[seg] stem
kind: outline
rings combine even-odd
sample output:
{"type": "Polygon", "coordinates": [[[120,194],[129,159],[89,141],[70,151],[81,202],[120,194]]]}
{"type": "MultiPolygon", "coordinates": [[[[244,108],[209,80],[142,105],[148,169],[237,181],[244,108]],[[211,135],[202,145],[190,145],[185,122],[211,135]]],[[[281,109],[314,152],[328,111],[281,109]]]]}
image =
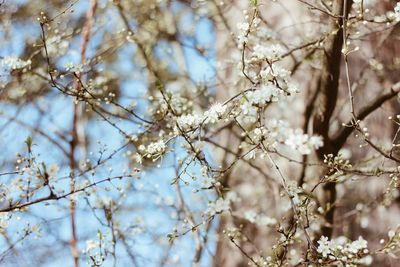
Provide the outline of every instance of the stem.
{"type": "MultiPolygon", "coordinates": [[[[78,125],[81,117],[82,111],[82,106],[78,103],[73,103],[74,107],[73,115],[73,119],[71,133],[72,139],[70,143],[70,155],[69,157],[71,173],[70,190],[71,192],[75,191],[75,180],[74,173],[77,168],[75,155],[76,149],[80,143],[78,132],[78,125]]],[[[86,20],[83,28],[82,35],[81,59],[81,63],[83,66],[86,62],[86,53],[91,34],[91,30],[93,22],[94,15],[97,7],[97,0],[91,0],[91,4],[89,9],[86,15],[86,20]]],[[[72,234],[70,244],[71,251],[74,261],[74,266],[77,267],[79,266],[79,254],[77,246],[78,241],[77,237],[76,216],[76,203],[74,198],[70,198],[70,206],[69,210],[70,214],[71,230],[72,234]]],[[[76,74],[80,77],[75,81],[75,89],[78,97],[82,90],[81,84],[77,81],[78,80],[81,79],[81,74],[76,74]]]]}

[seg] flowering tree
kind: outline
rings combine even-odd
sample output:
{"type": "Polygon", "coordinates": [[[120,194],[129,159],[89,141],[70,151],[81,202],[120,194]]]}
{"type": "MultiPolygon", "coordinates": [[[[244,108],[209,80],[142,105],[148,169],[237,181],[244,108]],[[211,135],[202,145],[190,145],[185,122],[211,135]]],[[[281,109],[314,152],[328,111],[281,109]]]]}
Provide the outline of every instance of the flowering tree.
{"type": "Polygon", "coordinates": [[[395,1],[353,0],[268,0],[208,1],[168,0],[6,1],[1,2],[1,91],[0,132],[1,136],[0,207],[0,264],[6,266],[61,266],[328,266],[398,266],[400,238],[399,213],[399,140],[400,110],[398,106],[400,55],[397,43],[399,38],[400,4],[395,1]]]}

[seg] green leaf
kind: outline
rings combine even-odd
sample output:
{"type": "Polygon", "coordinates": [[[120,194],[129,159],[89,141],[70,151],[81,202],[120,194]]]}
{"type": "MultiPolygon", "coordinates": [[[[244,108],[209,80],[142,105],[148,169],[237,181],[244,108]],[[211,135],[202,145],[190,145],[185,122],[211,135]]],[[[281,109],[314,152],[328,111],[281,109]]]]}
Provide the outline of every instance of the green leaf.
{"type": "Polygon", "coordinates": [[[25,142],[27,146],[28,152],[31,153],[32,149],[33,141],[31,136],[28,136],[26,140],[25,141],[25,142]]]}
{"type": "Polygon", "coordinates": [[[259,1],[256,0],[250,0],[250,1],[253,6],[257,6],[257,2],[259,1]]]}
{"type": "Polygon", "coordinates": [[[170,233],[166,236],[168,237],[168,241],[171,243],[174,242],[175,238],[176,240],[176,235],[171,233],[170,233]]]}

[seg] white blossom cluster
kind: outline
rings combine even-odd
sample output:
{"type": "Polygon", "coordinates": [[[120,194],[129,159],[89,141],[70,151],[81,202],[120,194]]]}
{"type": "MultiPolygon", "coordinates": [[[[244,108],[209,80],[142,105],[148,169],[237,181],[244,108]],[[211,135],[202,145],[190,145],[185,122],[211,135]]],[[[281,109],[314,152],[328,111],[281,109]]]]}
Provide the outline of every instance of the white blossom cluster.
{"type": "Polygon", "coordinates": [[[314,150],[312,149],[317,149],[323,145],[323,139],[319,136],[309,136],[308,134],[304,134],[302,129],[294,129],[290,128],[288,123],[284,121],[280,120],[270,120],[265,127],[256,128],[251,132],[251,136],[253,141],[260,142],[265,140],[268,147],[275,148],[278,143],[284,144],[293,149],[304,155],[309,154],[314,150]]]}
{"type": "Polygon", "coordinates": [[[247,123],[254,123],[257,116],[258,109],[266,106],[274,102],[282,101],[287,97],[296,93],[299,91],[297,86],[290,77],[291,73],[287,70],[275,64],[273,64],[262,68],[257,76],[254,76],[254,80],[258,82],[255,88],[244,93],[244,96],[240,104],[241,109],[240,120],[247,123]]]}
{"type": "Polygon", "coordinates": [[[10,213],[6,212],[0,214],[0,233],[3,233],[7,228],[8,227],[11,215],[10,213]]]}
{"type": "Polygon", "coordinates": [[[201,184],[202,188],[211,188],[217,181],[216,179],[208,174],[208,170],[207,166],[202,166],[201,171],[201,184]]]}
{"type": "Polygon", "coordinates": [[[373,17],[373,21],[375,22],[382,23],[391,23],[395,24],[400,21],[400,2],[397,2],[395,7],[391,10],[388,11],[384,14],[376,15],[373,17]]]}
{"type": "Polygon", "coordinates": [[[248,41],[247,34],[250,28],[250,24],[248,22],[244,22],[242,23],[238,23],[237,26],[239,33],[237,37],[239,47],[240,49],[243,45],[243,43],[246,43],[248,41]]]}
{"type": "Polygon", "coordinates": [[[59,56],[65,55],[67,53],[69,46],[69,42],[63,39],[62,38],[60,35],[57,35],[49,37],[46,41],[47,51],[47,52],[50,57],[59,56]]]}
{"type": "Polygon", "coordinates": [[[344,237],[340,237],[333,240],[329,240],[328,237],[322,236],[321,237],[318,242],[317,252],[321,254],[323,258],[348,262],[354,259],[359,259],[366,255],[369,251],[368,250],[368,242],[360,236],[357,240],[351,241],[344,237]]]}
{"type": "Polygon", "coordinates": [[[84,66],[82,64],[78,63],[76,64],[72,62],[67,62],[65,65],[65,70],[69,72],[80,73],[84,71],[84,66]]]}
{"type": "Polygon", "coordinates": [[[106,257],[107,252],[106,249],[110,246],[110,242],[106,239],[106,237],[102,232],[98,231],[97,236],[97,240],[91,239],[87,240],[85,248],[81,252],[86,255],[91,259],[90,263],[95,266],[101,266],[104,261],[106,257]]]}
{"type": "Polygon", "coordinates": [[[400,2],[397,2],[397,3],[394,9],[394,17],[395,21],[398,21],[396,22],[400,21],[400,2]]]}
{"type": "Polygon", "coordinates": [[[235,202],[240,201],[240,200],[234,191],[229,191],[223,199],[223,197],[219,197],[216,201],[212,202],[209,202],[208,207],[205,212],[208,216],[213,216],[224,212],[229,211],[231,202],[235,202]]]}
{"type": "Polygon", "coordinates": [[[180,128],[185,131],[188,130],[190,130],[196,128],[201,124],[203,120],[202,116],[201,116],[197,114],[186,114],[188,115],[183,115],[177,118],[177,123],[180,128]]]}
{"type": "Polygon", "coordinates": [[[276,64],[271,64],[262,69],[260,72],[261,81],[265,82],[266,81],[273,81],[276,86],[282,91],[284,91],[284,95],[290,95],[299,91],[296,84],[293,82],[290,76],[291,72],[283,68],[276,64]]]}
{"type": "Polygon", "coordinates": [[[269,217],[264,214],[259,214],[253,210],[249,210],[244,213],[244,218],[252,223],[253,223],[260,227],[263,227],[276,225],[277,221],[275,218],[273,218],[269,217]]]}
{"type": "Polygon", "coordinates": [[[258,44],[254,46],[252,55],[251,60],[253,62],[262,61],[269,60],[267,61],[272,61],[277,59],[282,55],[285,53],[285,49],[280,45],[276,44],[266,45],[262,45],[258,44]]]}
{"type": "Polygon", "coordinates": [[[323,144],[322,137],[318,136],[309,136],[308,134],[304,134],[302,130],[301,129],[297,129],[293,130],[291,129],[285,142],[285,144],[295,150],[304,155],[310,154],[311,153],[313,149],[317,149],[323,146],[323,144]]]}
{"type": "Polygon", "coordinates": [[[30,67],[31,63],[32,63],[31,60],[23,60],[15,56],[6,56],[0,60],[0,66],[7,68],[9,71],[14,70],[22,69],[30,67]]]}
{"type": "Polygon", "coordinates": [[[224,117],[225,114],[227,110],[227,106],[220,103],[214,103],[204,114],[205,118],[207,123],[215,123],[224,117]]]}
{"type": "Polygon", "coordinates": [[[270,82],[266,82],[261,84],[259,88],[253,91],[246,93],[246,97],[248,101],[242,106],[244,112],[248,114],[249,112],[250,114],[251,109],[257,109],[254,107],[261,107],[265,105],[270,102],[275,102],[279,100],[283,95],[283,91],[278,88],[271,83],[270,82]]]}
{"type": "Polygon", "coordinates": [[[250,32],[255,30],[259,30],[259,28],[258,27],[262,20],[258,17],[254,17],[250,24],[248,21],[249,19],[249,15],[246,9],[245,11],[244,9],[243,14],[246,20],[245,22],[239,23],[238,22],[237,27],[239,31],[236,38],[237,40],[237,45],[239,49],[243,49],[244,45],[248,42],[248,36],[250,32]]]}
{"type": "Polygon", "coordinates": [[[167,147],[166,143],[162,140],[158,140],[160,141],[153,142],[146,146],[142,145],[139,146],[139,151],[144,154],[144,156],[148,158],[153,158],[151,159],[156,160],[162,156],[163,156],[166,151],[167,147]]]}
{"type": "Polygon", "coordinates": [[[86,241],[86,245],[85,250],[84,248],[82,252],[85,254],[89,253],[94,250],[99,248],[100,244],[100,242],[99,241],[90,239],[86,241]]]}
{"type": "MultiPolygon", "coordinates": [[[[216,123],[227,116],[227,106],[220,103],[214,103],[208,110],[203,113],[205,114],[200,114],[195,112],[188,114],[182,115],[177,118],[177,124],[181,130],[185,131],[197,129],[201,124],[212,124],[216,123]]],[[[180,134],[179,132],[178,130],[178,134],[180,134]]]]}

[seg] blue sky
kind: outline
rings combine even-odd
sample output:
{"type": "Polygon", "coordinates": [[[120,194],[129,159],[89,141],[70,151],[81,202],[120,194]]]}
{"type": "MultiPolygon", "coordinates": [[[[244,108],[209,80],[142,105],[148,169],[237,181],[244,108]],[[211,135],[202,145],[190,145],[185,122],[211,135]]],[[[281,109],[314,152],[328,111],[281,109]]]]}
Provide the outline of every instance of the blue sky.
{"type": "MultiPolygon", "coordinates": [[[[173,210],[167,207],[163,209],[153,203],[159,200],[164,200],[169,197],[176,200],[175,187],[170,185],[171,180],[175,175],[173,164],[175,159],[170,156],[163,159],[161,168],[149,169],[142,175],[140,180],[133,180],[134,188],[140,189],[143,185],[150,192],[133,190],[124,200],[125,205],[132,205],[134,212],[130,214],[119,215],[126,223],[141,215],[145,221],[145,225],[149,226],[149,232],[156,231],[166,239],[166,235],[171,229],[175,222],[168,214],[173,210]]],[[[20,109],[15,105],[2,102],[0,106],[0,111],[29,125],[42,128],[52,137],[57,138],[51,131],[57,128],[68,132],[72,118],[72,107],[71,98],[64,96],[59,96],[59,92],[50,92],[47,96],[35,102],[45,110],[48,116],[43,116],[33,104],[26,104],[20,109]]],[[[24,141],[28,135],[32,135],[35,143],[34,152],[43,161],[49,164],[56,163],[61,166],[67,162],[63,154],[44,138],[39,135],[34,135],[24,127],[16,123],[12,123],[0,132],[2,154],[1,161],[3,166],[7,166],[6,161],[12,160],[17,152],[22,152],[26,150],[24,141]]],[[[57,234],[61,240],[69,241],[70,235],[70,227],[67,212],[68,201],[62,200],[58,206],[51,206],[37,205],[31,209],[31,215],[20,214],[21,220],[13,219],[13,224],[8,231],[15,234],[28,220],[31,224],[45,220],[50,220],[46,224],[56,226],[57,234]]],[[[206,82],[211,85],[215,75],[214,68],[214,54],[212,50],[206,61],[195,49],[185,47],[184,52],[191,80],[200,83],[206,82]]],[[[13,25],[13,36],[10,42],[0,42],[0,56],[20,55],[24,48],[24,39],[39,36],[40,30],[39,25],[31,23],[23,24],[19,23],[13,25]]],[[[138,257],[139,266],[155,266],[164,252],[162,247],[155,244],[149,234],[139,234],[131,245],[138,257]]],[[[93,119],[86,126],[86,134],[92,139],[108,145],[109,149],[106,154],[122,145],[123,141],[117,131],[98,119],[93,119]]],[[[94,218],[87,206],[83,205],[79,209],[77,223],[80,249],[84,248],[86,239],[93,239],[98,229],[104,230],[94,218]]],[[[212,23],[204,18],[194,21],[193,17],[188,16],[185,23],[192,23],[196,24],[195,39],[199,44],[212,49],[214,45],[215,36],[212,23]]],[[[125,105],[129,103],[128,97],[142,97],[147,89],[146,79],[140,79],[134,77],[120,82],[122,94],[128,98],[121,98],[121,103],[125,105]]],[[[28,247],[43,244],[51,245],[56,240],[46,233],[46,227],[43,227],[43,236],[38,240],[30,239],[16,247],[22,248],[22,255],[9,262],[13,266],[29,266],[30,256],[24,252],[24,246],[28,247]]],[[[130,43],[120,50],[118,64],[113,66],[115,73],[137,72],[138,68],[132,60],[135,49],[130,43]]],[[[178,240],[178,245],[172,250],[172,254],[181,254],[185,256],[181,261],[182,266],[191,266],[190,260],[193,256],[193,245],[191,234],[178,240]]],[[[62,251],[58,260],[49,261],[45,266],[70,266],[72,262],[68,251],[62,251]]],[[[119,156],[108,162],[107,166],[112,166],[114,175],[120,174],[125,165],[119,156]]],[[[72,61],[79,62],[77,54],[69,53],[58,61],[58,67],[62,69],[64,62],[72,61]]],[[[115,189],[107,190],[110,185],[99,185],[99,193],[113,197],[117,196],[115,189]]],[[[88,56],[93,54],[96,42],[100,42],[102,31],[98,31],[92,38],[88,56]]],[[[79,1],[75,7],[74,17],[87,10],[87,2],[79,1]]],[[[156,54],[161,58],[169,59],[163,52],[168,44],[162,41],[156,54]]],[[[122,122],[120,126],[130,132],[140,131],[130,123],[122,122]]],[[[127,266],[124,249],[119,247],[121,262],[116,266],[127,266]]],[[[93,151],[95,160],[98,147],[98,142],[93,142],[88,151],[93,151]]],[[[191,196],[191,188],[183,188],[183,193],[189,200],[191,196]]],[[[185,155],[178,142],[175,154],[179,156],[185,155]]],[[[9,120],[5,117],[0,115],[0,127],[4,126],[9,120]]],[[[202,266],[208,266],[206,262],[210,260],[210,256],[206,251],[202,266]]],[[[104,178],[108,174],[104,168],[96,174],[104,178]]],[[[143,112],[146,107],[146,101],[140,101],[139,107],[143,112]]],[[[60,175],[67,175],[69,170],[65,167],[60,170],[60,175]]],[[[194,42],[190,39],[182,39],[189,47],[194,42]]],[[[80,39],[71,43],[72,48],[80,45],[80,39]]],[[[115,182],[111,187],[115,187],[128,181],[115,182]]],[[[169,65],[171,69],[175,69],[174,61],[170,60],[169,65]]],[[[107,260],[103,266],[111,266],[111,260],[107,260]]],[[[0,247],[6,248],[7,246],[2,239],[0,247]]],[[[62,184],[67,188],[68,184],[67,178],[62,184]]],[[[198,167],[194,166],[191,171],[198,172],[198,167]]],[[[0,29],[0,38],[5,35],[0,29]]],[[[68,149],[68,143],[62,144],[68,149]]],[[[213,251],[213,244],[208,248],[213,251]]],[[[28,82],[21,86],[29,86],[28,82]]],[[[200,208],[193,204],[193,208],[200,208]]]]}

